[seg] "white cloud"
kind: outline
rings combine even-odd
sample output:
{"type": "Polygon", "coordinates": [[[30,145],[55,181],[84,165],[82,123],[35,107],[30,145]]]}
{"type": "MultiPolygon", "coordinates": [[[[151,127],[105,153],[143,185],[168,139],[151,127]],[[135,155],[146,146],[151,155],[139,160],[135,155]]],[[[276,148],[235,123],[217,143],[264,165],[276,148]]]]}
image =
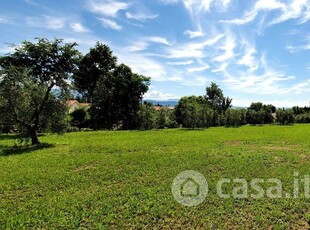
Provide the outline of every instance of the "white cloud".
{"type": "Polygon", "coordinates": [[[126,50],[129,51],[133,52],[145,50],[152,44],[150,43],[155,43],[163,45],[170,46],[172,45],[166,38],[154,36],[149,36],[151,37],[146,37],[142,38],[139,40],[132,43],[132,45],[126,47],[126,50]]]}
{"type": "Polygon", "coordinates": [[[286,48],[289,52],[294,53],[306,50],[310,50],[310,44],[305,44],[307,45],[297,46],[287,46],[286,48]]]}
{"type": "Polygon", "coordinates": [[[308,22],[310,19],[310,7],[308,7],[307,11],[305,11],[303,16],[302,17],[299,22],[301,24],[308,22]]]}
{"type": "Polygon", "coordinates": [[[221,64],[217,69],[213,69],[212,72],[214,73],[225,72],[228,66],[228,63],[221,63],[221,64]]]}
{"type": "Polygon", "coordinates": [[[183,58],[203,58],[205,56],[203,50],[201,49],[196,48],[192,47],[190,47],[190,45],[186,48],[182,48],[178,49],[179,48],[171,49],[170,50],[169,48],[167,57],[170,58],[178,58],[176,59],[183,58]],[[188,48],[190,49],[187,49],[188,48]]]}
{"type": "Polygon", "coordinates": [[[259,0],[250,11],[245,12],[242,18],[240,18],[229,20],[221,20],[220,22],[235,24],[240,25],[246,24],[252,22],[257,16],[260,12],[264,11],[266,12],[276,10],[280,10],[280,16],[276,17],[268,23],[268,26],[280,23],[286,21],[290,19],[296,19],[300,18],[299,23],[304,23],[310,20],[310,13],[309,6],[310,2],[307,0],[293,0],[288,4],[282,2],[277,0],[259,0]]]}
{"type": "Polygon", "coordinates": [[[199,86],[204,86],[208,84],[210,81],[211,83],[210,79],[207,78],[203,76],[189,76],[181,82],[181,84],[187,86],[192,87],[197,86],[201,87],[199,86]]]}
{"type": "Polygon", "coordinates": [[[80,33],[84,32],[88,32],[89,30],[82,25],[81,23],[75,22],[76,23],[71,23],[70,26],[74,31],[80,33]]]}
{"type": "Polygon", "coordinates": [[[117,13],[122,10],[126,10],[129,6],[129,4],[127,3],[114,0],[105,0],[101,1],[97,0],[88,0],[87,5],[87,7],[91,12],[103,15],[103,16],[116,17],[117,13]]]}
{"type": "Polygon", "coordinates": [[[66,24],[66,18],[61,17],[57,17],[46,15],[44,15],[43,18],[33,17],[27,17],[26,20],[26,24],[31,27],[47,28],[48,29],[58,30],[64,28],[66,24]]]}
{"type": "Polygon", "coordinates": [[[255,46],[246,41],[243,42],[244,46],[244,53],[240,60],[236,62],[238,63],[237,64],[246,66],[247,67],[248,67],[250,72],[252,72],[258,69],[259,65],[258,62],[255,57],[256,50],[255,46]]]}
{"type": "Polygon", "coordinates": [[[64,41],[67,43],[72,43],[76,42],[78,45],[78,49],[84,54],[88,53],[90,48],[95,46],[97,42],[101,42],[100,43],[109,45],[111,48],[111,42],[103,39],[94,35],[93,33],[78,33],[80,34],[74,33],[70,33],[70,35],[68,36],[63,37],[64,41]]]}
{"type": "Polygon", "coordinates": [[[210,9],[211,3],[214,1],[212,0],[183,0],[185,7],[191,12],[195,11],[193,10],[204,11],[209,11],[210,9]]]}
{"type": "Polygon", "coordinates": [[[240,18],[229,20],[220,20],[220,22],[227,23],[235,24],[237,25],[241,25],[249,23],[253,21],[257,15],[257,12],[248,12],[242,17],[244,18],[240,18]]]}
{"type": "Polygon", "coordinates": [[[285,4],[280,1],[274,0],[261,0],[257,1],[257,2],[255,6],[255,10],[257,11],[262,10],[270,11],[271,10],[283,9],[285,8],[285,4]]]}
{"type": "Polygon", "coordinates": [[[154,37],[148,37],[144,38],[144,40],[156,43],[167,45],[167,46],[171,46],[171,43],[167,41],[167,40],[166,38],[153,36],[154,37]]]}
{"type": "Polygon", "coordinates": [[[101,22],[103,27],[109,28],[119,31],[122,29],[122,26],[117,23],[116,21],[104,18],[99,18],[99,19],[101,22]]]}
{"type": "Polygon", "coordinates": [[[246,24],[252,22],[261,11],[284,10],[282,9],[285,9],[286,5],[276,0],[258,0],[254,6],[250,11],[245,12],[244,16],[241,18],[234,19],[230,20],[222,20],[219,22],[235,24],[240,25],[246,24]]]}
{"type": "Polygon", "coordinates": [[[213,58],[212,60],[218,62],[223,62],[228,60],[234,57],[234,49],[236,46],[235,37],[231,35],[228,34],[226,37],[225,44],[223,46],[219,47],[219,49],[224,51],[224,53],[213,58]]]}
{"type": "Polygon", "coordinates": [[[187,71],[191,73],[196,72],[201,72],[210,68],[210,66],[208,65],[203,65],[205,66],[198,67],[188,68],[187,71]]]}
{"type": "Polygon", "coordinates": [[[290,92],[293,93],[298,94],[305,93],[309,93],[310,91],[310,78],[302,82],[300,82],[294,85],[290,88],[290,92]]]}
{"type": "Polygon", "coordinates": [[[0,47],[0,53],[3,54],[13,53],[15,51],[15,47],[11,46],[8,46],[4,47],[0,47]]]}
{"type": "Polygon", "coordinates": [[[174,4],[179,2],[179,0],[160,0],[162,3],[167,4],[174,4]]]}
{"type": "Polygon", "coordinates": [[[9,21],[8,19],[4,17],[0,17],[0,24],[9,24],[10,23],[10,19],[9,21]]]}
{"type": "Polygon", "coordinates": [[[148,48],[149,44],[141,41],[139,42],[133,43],[132,45],[125,48],[128,51],[133,52],[140,51],[144,50],[148,48]]]}
{"type": "Polygon", "coordinates": [[[150,90],[144,95],[144,99],[155,100],[159,100],[159,101],[163,100],[167,100],[179,98],[175,95],[170,93],[166,93],[156,90],[150,90]]]}
{"type": "Polygon", "coordinates": [[[224,34],[221,34],[214,37],[203,42],[198,42],[200,43],[195,42],[191,42],[174,47],[167,50],[167,57],[170,58],[201,58],[205,57],[204,51],[205,47],[214,45],[215,44],[222,38],[224,37],[224,34]]]}
{"type": "Polygon", "coordinates": [[[158,14],[154,14],[152,15],[144,13],[141,13],[133,14],[129,12],[126,12],[126,16],[128,19],[132,19],[140,21],[143,21],[149,19],[154,19],[158,17],[158,14]]]}
{"type": "Polygon", "coordinates": [[[287,81],[294,79],[294,76],[286,76],[282,73],[273,71],[266,71],[262,74],[256,74],[247,72],[243,73],[240,73],[240,77],[233,77],[231,76],[222,81],[228,84],[230,88],[240,91],[258,95],[275,95],[273,96],[287,94],[291,92],[288,88],[282,87],[279,84],[280,82],[287,81]]]}
{"type": "Polygon", "coordinates": [[[231,2],[231,0],[222,0],[220,1],[223,7],[226,8],[228,7],[231,2]]]}
{"type": "Polygon", "coordinates": [[[191,38],[203,37],[204,35],[204,34],[201,30],[195,31],[186,30],[184,33],[184,34],[189,36],[191,38]]]}
{"type": "Polygon", "coordinates": [[[22,0],[28,4],[33,5],[39,5],[34,1],[36,0],[22,0]]]}
{"type": "Polygon", "coordinates": [[[188,61],[174,62],[167,62],[168,65],[178,65],[176,66],[181,65],[188,65],[193,64],[193,60],[188,60],[188,61]]]}
{"type": "MultiPolygon", "coordinates": [[[[303,15],[303,11],[309,4],[308,0],[293,0],[290,4],[283,8],[283,12],[279,17],[272,21],[269,25],[277,24],[285,21],[291,19],[295,19],[300,17],[303,15]]],[[[304,18],[303,20],[305,20],[304,18]]]]}
{"type": "Polygon", "coordinates": [[[170,68],[159,62],[148,57],[143,54],[137,53],[129,53],[122,49],[118,48],[114,49],[116,54],[118,57],[120,63],[124,63],[130,66],[133,70],[133,71],[151,78],[151,82],[174,82],[178,83],[182,85],[191,86],[199,86],[203,85],[209,80],[204,77],[196,76],[186,76],[186,72],[179,69],[170,68]]]}
{"type": "Polygon", "coordinates": [[[231,89],[237,90],[239,92],[245,92],[251,95],[271,95],[275,97],[279,96],[305,93],[306,92],[310,92],[310,79],[299,83],[292,84],[291,81],[297,78],[294,76],[288,75],[283,72],[275,70],[269,66],[264,54],[260,59],[259,64],[260,68],[255,72],[250,70],[244,71],[230,72],[226,70],[223,72],[225,77],[223,81],[231,89]],[[290,84],[287,83],[290,82],[290,84]]]}
{"type": "Polygon", "coordinates": [[[232,0],[215,0],[214,3],[214,4],[216,11],[220,13],[227,12],[227,11],[229,8],[231,4],[232,0]]]}
{"type": "Polygon", "coordinates": [[[167,72],[163,66],[159,63],[158,62],[146,57],[142,54],[136,53],[132,53],[124,52],[124,50],[117,49],[116,51],[119,61],[128,65],[133,69],[133,71],[151,78],[152,81],[168,81],[167,72]]]}

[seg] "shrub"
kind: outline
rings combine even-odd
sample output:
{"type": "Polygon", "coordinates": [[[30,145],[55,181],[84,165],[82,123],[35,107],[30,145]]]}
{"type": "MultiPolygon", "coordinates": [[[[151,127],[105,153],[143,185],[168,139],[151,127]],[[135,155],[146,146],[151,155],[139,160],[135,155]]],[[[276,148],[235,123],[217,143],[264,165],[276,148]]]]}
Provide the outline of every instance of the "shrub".
{"type": "Polygon", "coordinates": [[[157,128],[161,129],[168,128],[174,128],[178,127],[178,125],[175,119],[174,111],[170,109],[163,107],[156,113],[158,113],[157,120],[157,128]]]}
{"type": "Polygon", "coordinates": [[[284,125],[293,124],[294,122],[294,111],[290,109],[291,110],[279,109],[281,110],[277,110],[276,115],[276,120],[279,124],[284,125]]]}
{"type": "Polygon", "coordinates": [[[310,123],[310,113],[304,113],[306,114],[301,114],[296,116],[295,118],[295,122],[298,123],[310,123]]]}
{"type": "Polygon", "coordinates": [[[70,115],[72,119],[71,120],[71,125],[75,127],[78,127],[79,129],[79,130],[83,127],[84,127],[86,119],[86,115],[87,115],[86,111],[82,108],[80,108],[75,110],[70,114],[70,115]]]}
{"type": "Polygon", "coordinates": [[[270,124],[274,122],[274,118],[273,118],[272,114],[275,110],[275,107],[272,105],[265,105],[260,102],[256,102],[258,103],[252,103],[248,109],[247,108],[246,118],[246,122],[249,124],[254,124],[252,125],[259,124],[270,124]]]}
{"type": "Polygon", "coordinates": [[[139,125],[140,130],[148,130],[156,128],[157,114],[152,104],[142,104],[138,113],[139,125]]]}
{"type": "Polygon", "coordinates": [[[186,128],[199,128],[210,127],[212,124],[213,114],[214,114],[213,110],[209,108],[207,104],[205,99],[202,97],[190,96],[192,97],[185,97],[181,98],[181,99],[176,107],[175,111],[176,119],[177,117],[177,122],[186,128]]]}
{"type": "Polygon", "coordinates": [[[246,110],[242,109],[228,109],[225,113],[225,126],[228,127],[245,125],[246,123],[246,110]]]}

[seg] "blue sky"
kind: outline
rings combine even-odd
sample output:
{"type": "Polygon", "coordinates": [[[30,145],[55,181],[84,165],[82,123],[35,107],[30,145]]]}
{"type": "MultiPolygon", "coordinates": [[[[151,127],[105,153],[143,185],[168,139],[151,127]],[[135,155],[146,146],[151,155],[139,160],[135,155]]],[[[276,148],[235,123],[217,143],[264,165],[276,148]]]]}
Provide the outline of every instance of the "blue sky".
{"type": "Polygon", "coordinates": [[[121,62],[129,65],[134,71],[152,78],[152,83],[149,92],[145,95],[146,99],[164,100],[178,98],[188,95],[204,95],[206,86],[212,81],[220,85],[225,94],[233,98],[233,106],[247,106],[253,101],[260,101],[278,106],[309,105],[310,97],[310,0],[259,0],[255,1],[245,0],[73,0],[3,0],[0,4],[0,54],[4,54],[12,51],[8,44],[18,44],[24,40],[32,40],[36,37],[55,38],[63,38],[69,42],[76,41],[79,45],[79,49],[84,53],[98,41],[108,44],[121,62]]]}

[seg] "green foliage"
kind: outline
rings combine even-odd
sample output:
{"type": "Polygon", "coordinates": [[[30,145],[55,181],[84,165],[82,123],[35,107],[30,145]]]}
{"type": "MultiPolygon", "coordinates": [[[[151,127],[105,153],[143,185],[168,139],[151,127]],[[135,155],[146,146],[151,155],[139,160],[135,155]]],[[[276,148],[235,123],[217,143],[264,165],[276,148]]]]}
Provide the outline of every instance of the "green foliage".
{"type": "Polygon", "coordinates": [[[157,127],[158,129],[171,128],[177,128],[178,126],[175,116],[174,111],[168,108],[163,107],[156,113],[158,113],[157,122],[157,127]]]}
{"type": "Polygon", "coordinates": [[[129,67],[123,64],[117,66],[117,58],[113,54],[109,47],[98,42],[95,47],[90,49],[90,51],[84,56],[82,58],[79,64],[79,68],[74,75],[75,85],[78,90],[83,96],[83,98],[89,98],[89,100],[92,104],[90,111],[93,129],[135,129],[139,128],[138,120],[138,112],[140,108],[140,102],[144,93],[147,92],[150,83],[150,79],[144,76],[133,73],[129,67]]]}
{"type": "Polygon", "coordinates": [[[145,103],[143,104],[142,104],[140,109],[138,113],[140,128],[142,130],[146,130],[155,129],[157,126],[157,124],[156,124],[158,116],[157,111],[154,109],[152,104],[145,103]]]}
{"type": "Polygon", "coordinates": [[[244,109],[227,109],[225,113],[225,126],[228,127],[235,127],[239,126],[247,124],[246,123],[246,110],[244,109]]]}
{"type": "Polygon", "coordinates": [[[179,102],[175,109],[175,111],[176,121],[184,127],[187,128],[197,128],[210,127],[212,124],[213,112],[208,106],[207,102],[204,97],[200,96],[201,97],[191,96],[189,97],[182,97],[179,102]]]}
{"type": "Polygon", "coordinates": [[[75,110],[70,114],[71,118],[71,125],[79,128],[80,129],[85,125],[86,117],[87,114],[85,110],[86,109],[80,108],[75,110]]]}
{"type": "Polygon", "coordinates": [[[246,118],[246,122],[249,124],[255,125],[256,124],[270,124],[274,122],[274,118],[272,115],[273,111],[275,111],[275,107],[272,105],[264,105],[263,103],[259,102],[255,103],[252,103],[248,109],[247,108],[246,118]]]}
{"type": "Polygon", "coordinates": [[[207,101],[208,106],[214,111],[213,116],[213,125],[221,125],[221,115],[223,115],[227,109],[231,107],[232,99],[229,98],[224,96],[223,92],[216,83],[212,82],[211,85],[206,88],[206,93],[205,98],[207,101]]]}
{"type": "Polygon", "coordinates": [[[129,67],[123,64],[121,64],[114,69],[113,72],[106,77],[101,79],[98,83],[94,92],[93,102],[91,108],[91,116],[94,123],[94,127],[97,129],[111,129],[115,128],[128,129],[136,129],[139,127],[138,118],[138,113],[143,94],[147,92],[150,79],[144,76],[133,73],[129,67]]]}
{"type": "Polygon", "coordinates": [[[60,133],[64,131],[66,125],[64,121],[66,110],[64,102],[68,96],[69,88],[68,81],[71,73],[75,70],[77,61],[80,57],[80,53],[74,48],[76,44],[67,43],[63,44],[62,40],[58,39],[51,41],[44,39],[38,39],[37,43],[32,43],[25,40],[20,47],[15,47],[15,52],[6,56],[0,57],[0,64],[1,74],[0,85],[1,119],[6,123],[18,126],[19,132],[26,133],[32,140],[32,144],[40,144],[37,135],[37,131],[48,131],[60,133]]]}
{"type": "Polygon", "coordinates": [[[279,109],[278,111],[277,109],[276,116],[276,120],[279,124],[283,125],[287,125],[295,123],[294,122],[294,111],[290,109],[284,110],[286,109],[279,109]]]}
{"type": "Polygon", "coordinates": [[[307,113],[310,113],[310,107],[305,107],[307,106],[303,107],[295,106],[291,109],[293,109],[295,115],[299,115],[307,113]]]}
{"type": "Polygon", "coordinates": [[[298,123],[310,123],[310,113],[306,113],[304,114],[300,114],[295,117],[295,122],[298,123]]]}
{"type": "Polygon", "coordinates": [[[97,42],[96,46],[90,49],[90,51],[82,57],[79,63],[79,68],[75,72],[73,77],[74,77],[75,86],[80,93],[87,98],[89,102],[92,102],[95,90],[99,81],[106,78],[111,74],[112,74],[113,70],[117,65],[117,57],[115,57],[110,49],[107,45],[97,42]]]}
{"type": "Polygon", "coordinates": [[[161,107],[161,109],[157,111],[154,108],[153,104],[151,103],[144,102],[141,106],[139,113],[139,119],[140,129],[143,130],[159,129],[170,128],[175,128],[179,127],[175,119],[174,111],[170,109],[165,107],[161,107]]]}

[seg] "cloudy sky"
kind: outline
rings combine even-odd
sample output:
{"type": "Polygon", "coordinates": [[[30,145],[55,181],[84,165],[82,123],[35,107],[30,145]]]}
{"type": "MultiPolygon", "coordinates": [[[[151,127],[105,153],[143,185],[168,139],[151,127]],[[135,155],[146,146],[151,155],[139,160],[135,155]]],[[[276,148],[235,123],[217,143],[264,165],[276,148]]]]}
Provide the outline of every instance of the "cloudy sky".
{"type": "Polygon", "coordinates": [[[145,98],[160,100],[173,99],[188,95],[203,95],[206,87],[212,81],[220,85],[226,95],[232,97],[234,106],[247,106],[253,101],[260,101],[278,106],[309,105],[310,97],[310,0],[205,0],[67,0],[2,0],[0,4],[0,55],[12,51],[8,45],[12,43],[18,44],[24,40],[32,40],[36,37],[55,38],[64,38],[67,42],[76,41],[79,45],[79,49],[84,53],[98,41],[109,45],[120,62],[128,64],[134,71],[152,78],[152,85],[145,98]]]}

